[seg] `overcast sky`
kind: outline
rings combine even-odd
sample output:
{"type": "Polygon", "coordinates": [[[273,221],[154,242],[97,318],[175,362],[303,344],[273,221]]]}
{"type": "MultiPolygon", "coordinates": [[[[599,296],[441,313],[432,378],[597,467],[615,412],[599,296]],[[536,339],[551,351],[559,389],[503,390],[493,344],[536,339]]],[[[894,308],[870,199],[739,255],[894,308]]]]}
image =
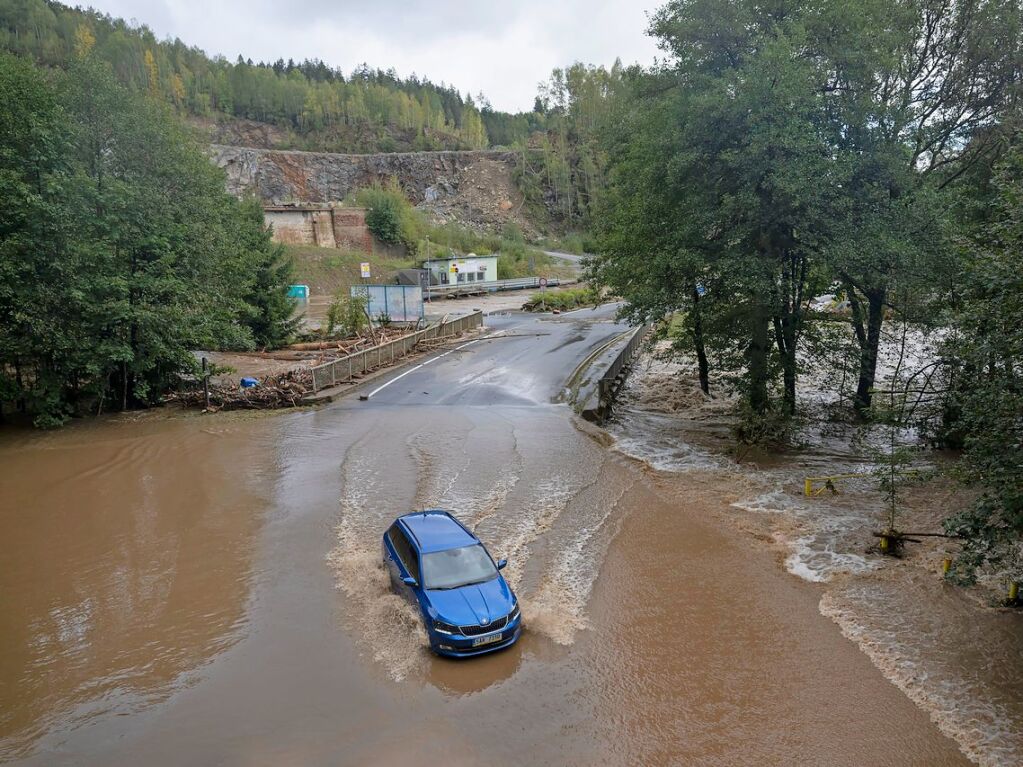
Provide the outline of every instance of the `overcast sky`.
{"type": "Polygon", "coordinates": [[[577,61],[610,66],[618,56],[625,63],[651,63],[658,50],[646,33],[647,15],[661,0],[505,0],[498,2],[463,0],[431,0],[425,3],[394,0],[90,0],[81,1],[104,12],[148,25],[159,38],[176,37],[213,55],[222,54],[233,61],[240,54],[255,61],[319,58],[348,72],[363,62],[384,69],[394,67],[402,77],[412,74],[453,85],[463,93],[484,91],[496,110],[521,111],[531,109],[538,83],[548,77],[551,69],[577,61]]]}

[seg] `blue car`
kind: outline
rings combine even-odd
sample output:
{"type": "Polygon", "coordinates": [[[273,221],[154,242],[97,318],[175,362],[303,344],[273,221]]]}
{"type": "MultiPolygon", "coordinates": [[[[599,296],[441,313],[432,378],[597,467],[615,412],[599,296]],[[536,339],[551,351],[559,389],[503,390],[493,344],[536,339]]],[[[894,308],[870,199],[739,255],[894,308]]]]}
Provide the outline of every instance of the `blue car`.
{"type": "Polygon", "coordinates": [[[499,571],[506,566],[506,560],[494,561],[478,538],[449,513],[442,510],[428,510],[399,517],[383,535],[383,559],[395,591],[419,607],[433,650],[438,654],[455,657],[466,657],[494,651],[514,644],[521,634],[521,616],[516,597],[499,571]]]}

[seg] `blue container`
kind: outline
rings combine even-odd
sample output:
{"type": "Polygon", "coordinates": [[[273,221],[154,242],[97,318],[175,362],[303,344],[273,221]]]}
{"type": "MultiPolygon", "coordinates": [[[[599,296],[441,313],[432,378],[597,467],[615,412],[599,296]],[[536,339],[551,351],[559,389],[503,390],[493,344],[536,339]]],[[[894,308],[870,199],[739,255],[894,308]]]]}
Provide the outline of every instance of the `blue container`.
{"type": "Polygon", "coordinates": [[[258,386],[259,381],[255,378],[249,377],[244,377],[240,379],[240,384],[242,388],[250,388],[258,386]]]}

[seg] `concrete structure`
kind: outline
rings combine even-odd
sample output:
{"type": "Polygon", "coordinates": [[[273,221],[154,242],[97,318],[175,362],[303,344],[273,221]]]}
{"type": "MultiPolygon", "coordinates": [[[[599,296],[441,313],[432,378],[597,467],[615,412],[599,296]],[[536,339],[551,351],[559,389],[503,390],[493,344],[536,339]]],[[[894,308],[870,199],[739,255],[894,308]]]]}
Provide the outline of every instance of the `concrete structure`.
{"type": "Polygon", "coordinates": [[[423,268],[431,272],[431,284],[438,285],[483,285],[496,282],[498,278],[497,265],[498,255],[479,256],[470,254],[463,257],[454,257],[446,259],[431,259],[423,262],[423,268]]]}
{"type": "Polygon", "coordinates": [[[374,252],[374,241],[365,221],[365,210],[360,208],[346,208],[331,204],[298,204],[268,206],[264,207],[264,221],[273,227],[274,241],[291,244],[303,244],[352,250],[370,253],[374,252]]]}

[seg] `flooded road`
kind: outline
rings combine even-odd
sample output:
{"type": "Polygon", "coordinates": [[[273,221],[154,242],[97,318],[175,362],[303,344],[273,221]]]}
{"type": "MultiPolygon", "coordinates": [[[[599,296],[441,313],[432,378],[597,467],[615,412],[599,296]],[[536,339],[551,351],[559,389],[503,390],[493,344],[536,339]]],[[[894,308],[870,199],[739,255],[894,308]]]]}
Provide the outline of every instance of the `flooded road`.
{"type": "Polygon", "coordinates": [[[510,316],[487,319],[499,334],[400,378],[365,402],[350,399],[321,410],[272,415],[122,419],[74,426],[56,434],[14,433],[0,437],[0,761],[29,765],[186,764],[265,765],[385,764],[411,757],[457,764],[968,765],[958,748],[817,608],[824,589],[779,569],[772,551],[721,521],[738,497],[712,466],[677,478],[657,473],[606,446],[608,439],[553,402],[576,362],[621,330],[605,309],[551,317],[510,316]],[[396,514],[428,506],[449,507],[510,565],[506,571],[522,601],[526,631],[516,647],[478,660],[452,661],[430,655],[416,616],[389,592],[379,553],[380,534],[396,514]]]}

